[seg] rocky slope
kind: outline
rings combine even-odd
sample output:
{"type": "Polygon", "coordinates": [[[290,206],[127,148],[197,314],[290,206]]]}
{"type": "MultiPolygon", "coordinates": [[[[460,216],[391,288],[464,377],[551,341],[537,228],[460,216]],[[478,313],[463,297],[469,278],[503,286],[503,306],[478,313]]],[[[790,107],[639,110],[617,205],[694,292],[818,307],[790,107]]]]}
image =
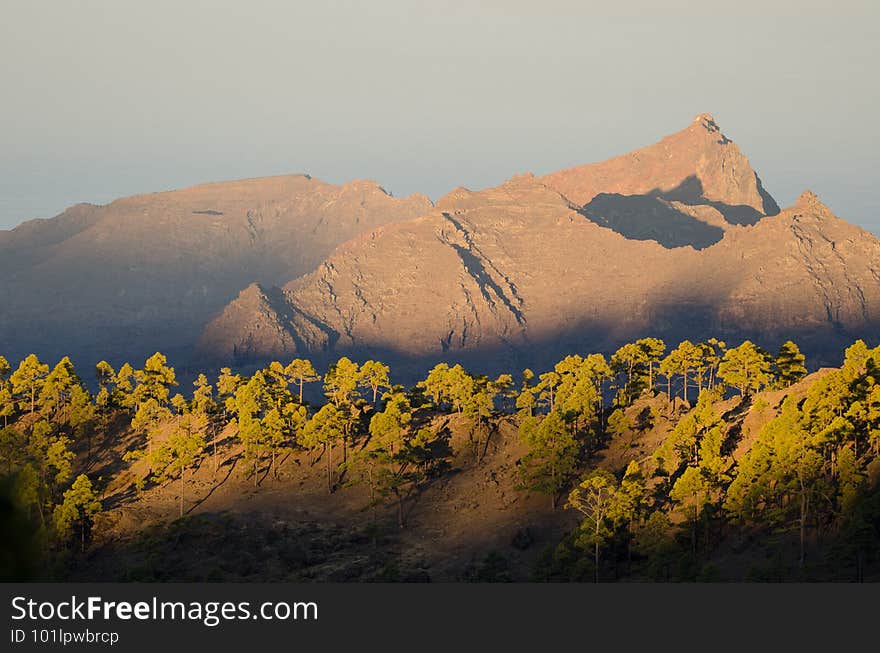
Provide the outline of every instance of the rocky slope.
{"type": "Polygon", "coordinates": [[[647,197],[670,203],[687,213],[687,207],[711,207],[713,212],[702,211],[698,219],[717,224],[752,224],[763,216],[778,213],[779,208],[771,196],[765,191],[759,178],[737,145],[723,134],[712,116],[704,113],[696,116],[688,127],[650,146],[603,162],[571,168],[547,175],[541,179],[548,186],[555,189],[579,205],[587,207],[601,199],[595,209],[601,213],[603,205],[614,199],[621,200],[634,197],[647,197]]]}
{"type": "Polygon", "coordinates": [[[206,321],[252,282],[277,285],[311,270],[341,242],[383,224],[412,218],[431,209],[431,202],[422,194],[396,200],[373,182],[357,181],[338,187],[300,174],[202,185],[183,190],[128,197],[105,206],[77,205],[54,219],[30,221],[11,231],[0,232],[0,351],[13,359],[34,350],[47,359],[69,353],[86,366],[101,358],[134,360],[160,349],[185,360],[206,321]]]}
{"type": "Polygon", "coordinates": [[[859,336],[871,340],[880,321],[880,240],[834,216],[811,192],[804,193],[795,205],[780,213],[737,148],[707,116],[699,116],[691,126],[651,147],[618,159],[541,178],[523,174],[494,189],[477,192],[459,189],[442,198],[431,212],[417,219],[382,227],[342,245],[312,273],[290,282],[256,313],[248,310],[248,297],[239,298],[211,323],[199,342],[202,353],[221,360],[251,349],[262,357],[308,356],[331,359],[346,352],[360,357],[379,356],[417,371],[438,360],[461,361],[487,371],[510,370],[526,365],[547,366],[555,357],[576,351],[609,351],[631,339],[655,334],[672,342],[715,336],[734,341],[749,337],[770,348],[791,337],[801,342],[815,364],[834,362],[842,344],[859,336]],[[658,202],[674,211],[680,224],[655,223],[650,212],[634,211],[631,222],[644,232],[659,232],[680,244],[623,235],[620,221],[611,225],[588,215],[598,199],[611,194],[658,202]],[[711,243],[688,242],[689,235],[704,227],[718,231],[711,243]],[[702,185],[700,196],[675,194],[693,177],[702,185]],[[747,207],[755,219],[739,220],[747,207]],[[248,344],[259,331],[259,345],[248,344]]]}

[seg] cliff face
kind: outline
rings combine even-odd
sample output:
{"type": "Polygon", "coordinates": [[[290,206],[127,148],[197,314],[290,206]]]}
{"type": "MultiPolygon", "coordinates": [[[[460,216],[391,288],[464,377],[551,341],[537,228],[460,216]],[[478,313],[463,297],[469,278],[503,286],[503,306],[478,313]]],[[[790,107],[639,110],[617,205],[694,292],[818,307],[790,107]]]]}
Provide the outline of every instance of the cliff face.
{"type": "MultiPolygon", "coordinates": [[[[435,211],[416,220],[383,228],[344,244],[314,272],[284,286],[286,304],[326,334],[317,347],[297,345],[296,353],[331,358],[346,353],[358,356],[381,355],[391,360],[420,361],[458,360],[491,370],[514,369],[523,365],[547,366],[554,358],[575,351],[608,351],[634,338],[655,334],[672,342],[716,336],[733,341],[748,337],[772,347],[791,337],[801,342],[817,363],[855,337],[870,337],[880,320],[880,242],[868,233],[837,218],[811,194],[805,194],[796,205],[752,226],[728,225],[720,241],[702,250],[687,247],[667,248],[655,242],[628,239],[585,218],[572,203],[537,179],[525,176],[480,193],[456,191],[439,202],[435,211]]],[[[262,345],[267,357],[291,353],[281,336],[262,345]]],[[[210,333],[231,334],[241,330],[220,317],[211,324],[210,333]]],[[[202,339],[202,348],[211,349],[211,339],[202,339]]]]}
{"type": "Polygon", "coordinates": [[[336,187],[300,174],[202,185],[184,190],[123,198],[105,206],[79,205],[50,220],[30,221],[11,231],[0,233],[0,350],[12,358],[34,350],[47,358],[71,352],[79,360],[138,358],[159,349],[187,358],[206,321],[251,283],[279,284],[314,269],[339,243],[382,224],[409,219],[432,208],[426,196],[395,199],[373,182],[359,181],[336,187]]]}

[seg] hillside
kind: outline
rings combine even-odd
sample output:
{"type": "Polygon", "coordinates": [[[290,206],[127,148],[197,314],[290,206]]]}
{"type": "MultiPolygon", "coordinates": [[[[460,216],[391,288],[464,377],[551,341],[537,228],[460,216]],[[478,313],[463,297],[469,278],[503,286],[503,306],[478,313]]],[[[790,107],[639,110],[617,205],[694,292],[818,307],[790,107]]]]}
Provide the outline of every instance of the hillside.
{"type": "MultiPolygon", "coordinates": [[[[404,527],[399,526],[396,502],[392,496],[373,503],[368,484],[342,465],[334,491],[328,492],[324,461],[326,450],[286,449],[273,467],[266,458],[253,469],[234,422],[218,431],[185,480],[171,478],[135,489],[151,472],[145,459],[127,462],[125,454],[145,445],[142,436],[130,430],[124,417],[93,438],[88,454],[80,441],[76,465],[98,481],[103,511],[96,517],[88,550],[65,561],[62,575],[72,580],[394,581],[541,580],[590,580],[589,554],[573,545],[580,515],[562,500],[552,507],[547,494],[523,488],[520,472],[530,448],[518,433],[525,417],[496,413],[489,421],[487,441],[474,440],[473,426],[461,416],[429,408],[415,413],[413,429],[427,427],[444,441],[452,452],[448,469],[413,488],[403,502],[404,527]]],[[[730,476],[759,449],[771,422],[781,419],[786,398],[809,402],[824,381],[849,372],[826,368],[785,388],[769,387],[746,398],[737,395],[715,396],[706,404],[690,405],[677,396],[671,402],[663,392],[646,392],[622,410],[628,426],[608,434],[607,439],[579,464],[574,478],[587,478],[596,470],[607,470],[620,478],[635,460],[656,508],[669,510],[665,548],[646,554],[639,539],[605,555],[603,579],[661,580],[667,577],[686,581],[710,572],[714,580],[754,580],[769,572],[793,579],[797,545],[796,529],[786,528],[782,537],[763,534],[763,521],[747,530],[723,519],[715,499],[707,499],[706,535],[696,560],[689,558],[688,503],[665,503],[672,484],[660,461],[689,419],[702,423],[708,405],[725,443],[718,451],[730,476]]],[[[816,513],[807,542],[808,578],[844,580],[861,573],[864,580],[880,580],[880,566],[854,570],[839,540],[850,511],[831,525],[816,513]]],[[[875,488],[880,474],[880,462],[869,452],[864,455],[865,488],[875,488]]],[[[173,435],[173,418],[149,437],[154,448],[173,435]]],[[[649,535],[651,522],[646,513],[637,532],[649,535]]],[[[846,365],[857,364],[859,353],[852,353],[846,365]]]]}
{"type": "Polygon", "coordinates": [[[383,224],[412,218],[431,208],[431,202],[421,195],[395,199],[372,181],[355,181],[338,187],[300,174],[200,185],[187,189],[122,198],[105,206],[77,205],[54,219],[30,221],[10,231],[0,232],[0,352],[17,357],[35,351],[48,358],[71,354],[81,364],[92,365],[105,356],[114,362],[142,358],[159,349],[187,357],[206,321],[252,282],[279,284],[310,271],[341,242],[383,224]]]}
{"type": "Polygon", "coordinates": [[[707,248],[667,247],[652,241],[627,238],[585,218],[574,204],[533,176],[521,176],[483,192],[459,190],[441,199],[427,216],[372,231],[341,246],[313,272],[286,284],[274,305],[251,311],[247,293],[228,306],[205,330],[198,346],[204,356],[222,362],[249,350],[267,358],[303,355],[326,361],[343,354],[383,358],[414,370],[442,360],[458,361],[489,373],[543,364],[569,351],[612,351],[623,343],[651,334],[671,341],[715,336],[734,341],[750,338],[771,349],[789,338],[797,339],[816,364],[830,364],[845,343],[861,336],[873,341],[880,319],[880,240],[835,216],[810,192],[803,193],[796,204],[753,225],[726,224],[720,241],[707,248]],[[247,343],[259,332],[257,349],[247,343]]]}

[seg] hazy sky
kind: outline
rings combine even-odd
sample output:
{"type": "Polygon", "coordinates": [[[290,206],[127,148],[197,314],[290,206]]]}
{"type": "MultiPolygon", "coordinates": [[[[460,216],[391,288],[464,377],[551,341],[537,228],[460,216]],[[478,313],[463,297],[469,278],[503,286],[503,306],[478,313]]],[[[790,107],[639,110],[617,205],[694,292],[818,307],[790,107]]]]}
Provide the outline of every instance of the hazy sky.
{"type": "Polygon", "coordinates": [[[397,196],[423,190],[434,199],[458,185],[481,189],[525,170],[540,173],[609,157],[653,142],[688,125],[696,113],[711,112],[729,137],[738,142],[779,204],[789,205],[804,188],[812,188],[838,215],[880,233],[878,91],[880,56],[880,10],[877,2],[700,2],[519,0],[310,2],[113,0],[104,2],[0,0],[0,229],[33,217],[47,217],[78,201],[102,203],[123,195],[182,187],[206,181],[303,171],[335,183],[372,177],[397,196]]]}

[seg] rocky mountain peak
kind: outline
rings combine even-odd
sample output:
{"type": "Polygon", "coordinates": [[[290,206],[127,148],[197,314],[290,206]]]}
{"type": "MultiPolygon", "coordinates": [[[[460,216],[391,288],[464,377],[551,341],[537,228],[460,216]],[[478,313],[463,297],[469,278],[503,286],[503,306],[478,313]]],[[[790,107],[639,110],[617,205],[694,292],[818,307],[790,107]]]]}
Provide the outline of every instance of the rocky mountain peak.
{"type": "Polygon", "coordinates": [[[802,192],[791,209],[797,214],[801,215],[805,214],[822,221],[833,220],[840,220],[834,214],[828,206],[824,204],[814,192],[808,189],[802,192]]]}
{"type": "MultiPolygon", "coordinates": [[[[683,203],[688,206],[711,206],[722,214],[725,221],[732,224],[752,224],[764,216],[779,213],[779,207],[763,186],[748,160],[735,143],[724,135],[711,114],[701,113],[684,129],[670,135],[651,145],[605,161],[562,170],[542,177],[542,181],[576,204],[585,208],[600,195],[610,195],[625,202],[630,198],[655,198],[683,203]]],[[[608,197],[602,199],[606,205],[608,197]]]]}
{"type": "Polygon", "coordinates": [[[816,194],[811,190],[807,189],[800,194],[796,202],[796,205],[805,207],[824,206],[816,194]]]}
{"type": "Polygon", "coordinates": [[[709,132],[714,133],[721,131],[719,126],[711,114],[707,113],[700,113],[694,118],[693,122],[698,124],[709,132]]]}

